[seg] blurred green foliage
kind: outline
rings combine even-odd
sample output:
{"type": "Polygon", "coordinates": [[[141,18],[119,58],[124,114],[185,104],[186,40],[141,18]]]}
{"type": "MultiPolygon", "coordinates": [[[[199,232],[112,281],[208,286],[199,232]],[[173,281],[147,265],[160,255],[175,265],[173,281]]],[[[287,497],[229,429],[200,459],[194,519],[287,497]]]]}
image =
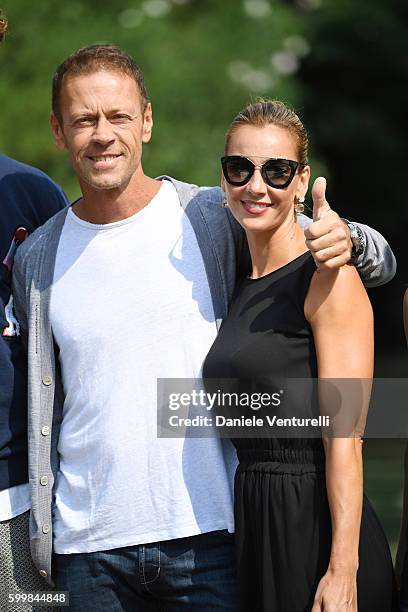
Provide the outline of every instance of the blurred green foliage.
{"type": "Polygon", "coordinates": [[[392,553],[394,556],[398,547],[403,500],[401,484],[403,477],[403,458],[405,450],[405,440],[383,440],[369,439],[364,442],[364,476],[365,492],[381,519],[383,527],[387,535],[392,553]]]}
{"type": "Polygon", "coordinates": [[[113,0],[105,4],[84,0],[64,4],[43,0],[35,6],[24,0],[3,0],[3,9],[10,22],[10,32],[0,56],[1,68],[0,96],[3,117],[0,148],[8,154],[42,168],[63,185],[72,198],[78,193],[75,181],[63,156],[55,151],[47,125],[50,106],[50,87],[53,71],[66,56],[79,47],[96,42],[111,42],[122,47],[132,54],[143,69],[154,110],[155,125],[153,141],[145,148],[144,159],[145,170],[153,176],[164,173],[202,184],[217,184],[220,176],[219,160],[223,147],[223,136],[234,114],[252,97],[263,94],[278,97],[298,106],[302,96],[297,80],[284,72],[298,67],[297,57],[286,48],[291,37],[297,41],[301,53],[308,49],[308,42],[302,40],[306,13],[282,2],[228,0],[220,3],[215,0],[149,0],[145,1],[113,0]],[[282,67],[273,67],[273,56],[286,50],[290,63],[292,56],[296,66],[285,67],[285,55],[281,60],[282,67]]]}
{"type": "Polygon", "coordinates": [[[408,3],[404,0],[327,0],[321,10],[315,11],[309,25],[308,34],[312,44],[312,53],[305,59],[297,76],[302,84],[304,114],[317,147],[318,155],[326,161],[330,170],[329,197],[341,215],[364,221],[383,232],[392,246],[398,262],[398,273],[393,282],[383,288],[369,292],[374,305],[377,348],[377,375],[407,376],[406,348],[402,327],[402,294],[408,280],[408,263],[406,253],[406,230],[408,219],[408,198],[405,188],[408,117],[406,111],[408,104],[408,57],[406,51],[408,28],[408,3]],[[385,347],[389,353],[394,352],[397,356],[386,364],[381,354],[385,347]]]}

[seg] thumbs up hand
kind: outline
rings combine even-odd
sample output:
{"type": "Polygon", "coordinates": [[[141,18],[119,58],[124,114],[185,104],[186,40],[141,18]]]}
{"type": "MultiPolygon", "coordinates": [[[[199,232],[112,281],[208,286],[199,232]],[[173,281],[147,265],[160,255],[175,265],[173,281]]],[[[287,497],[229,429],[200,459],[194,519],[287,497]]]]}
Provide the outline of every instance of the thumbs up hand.
{"type": "Polygon", "coordinates": [[[313,210],[313,222],[317,221],[322,218],[328,213],[331,212],[330,206],[326,199],[326,179],[323,177],[318,177],[315,181],[312,188],[313,210]]]}
{"type": "Polygon", "coordinates": [[[352,254],[352,243],[348,226],[330,206],[326,199],[326,181],[324,177],[318,177],[315,181],[312,189],[313,207],[313,221],[305,230],[306,245],[311,251],[319,270],[336,269],[349,262],[352,254]]]}

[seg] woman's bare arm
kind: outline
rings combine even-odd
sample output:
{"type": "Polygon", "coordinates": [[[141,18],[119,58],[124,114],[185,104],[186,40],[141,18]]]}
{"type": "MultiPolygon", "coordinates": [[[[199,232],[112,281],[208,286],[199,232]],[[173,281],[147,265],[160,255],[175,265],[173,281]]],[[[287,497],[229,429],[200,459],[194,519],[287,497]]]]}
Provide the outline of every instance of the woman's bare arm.
{"type": "Polygon", "coordinates": [[[358,567],[358,552],[362,505],[363,483],[361,438],[354,433],[362,430],[369,401],[371,382],[373,371],[373,319],[371,306],[368,297],[356,270],[348,265],[335,272],[319,272],[314,275],[305,304],[305,314],[312,328],[316,349],[319,381],[319,399],[321,411],[325,414],[332,414],[334,397],[337,425],[333,436],[324,437],[326,457],[326,483],[332,523],[332,542],[330,559],[327,572],[320,582],[316,594],[313,612],[322,612],[330,606],[330,610],[357,611],[356,575],[358,567]]]}

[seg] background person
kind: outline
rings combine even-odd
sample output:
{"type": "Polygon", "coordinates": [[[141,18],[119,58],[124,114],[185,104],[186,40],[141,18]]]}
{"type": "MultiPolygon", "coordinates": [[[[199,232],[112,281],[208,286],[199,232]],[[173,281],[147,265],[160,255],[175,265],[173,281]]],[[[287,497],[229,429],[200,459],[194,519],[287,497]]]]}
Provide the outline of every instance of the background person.
{"type": "MultiPolygon", "coordinates": [[[[54,214],[63,208],[67,202],[63,191],[40,171],[0,154],[0,206],[1,212],[0,235],[0,427],[0,589],[1,597],[7,597],[7,593],[16,593],[49,590],[49,586],[40,576],[31,559],[28,532],[30,501],[27,459],[27,430],[26,361],[19,335],[19,326],[14,316],[11,292],[11,275],[15,250],[22,240],[54,214]]],[[[22,610],[21,604],[5,603],[0,603],[0,609],[7,604],[7,612],[22,610]]],[[[0,15],[0,42],[4,37],[7,26],[5,17],[0,15]]],[[[35,609],[27,604],[25,610],[35,609]]]]}
{"type": "MultiPolygon", "coordinates": [[[[405,448],[404,463],[404,476],[403,499],[403,508],[400,535],[396,558],[396,572],[400,590],[400,612],[408,612],[408,549],[407,545],[408,533],[407,529],[408,521],[408,443],[405,448]]],[[[406,290],[404,295],[403,304],[403,320],[405,335],[408,344],[408,290],[406,290]]]]}
{"type": "MultiPolygon", "coordinates": [[[[297,115],[279,101],[261,101],[247,106],[233,120],[226,138],[222,185],[229,208],[246,233],[252,260],[251,276],[244,279],[237,290],[229,313],[204,363],[203,380],[214,378],[228,393],[245,384],[251,390],[272,394],[285,389],[284,402],[268,412],[283,417],[316,418],[319,414],[311,385],[307,393],[301,392],[296,379],[359,379],[362,383],[373,376],[373,319],[369,300],[355,268],[351,266],[318,272],[296,218],[307,191],[310,174],[307,134],[297,115]]],[[[298,431],[282,433],[271,428],[268,437],[238,437],[234,439],[239,461],[235,482],[235,508],[238,575],[241,610],[304,612],[390,612],[396,608],[391,557],[384,533],[368,500],[363,497],[362,442],[359,437],[338,437],[310,438],[298,431]]],[[[315,196],[324,188],[324,179],[317,179],[314,188],[314,216],[318,215],[323,198],[315,196]]],[[[325,392],[319,398],[323,414],[331,414],[333,398],[325,392]]],[[[365,390],[359,407],[364,415],[369,401],[369,393],[365,390]]]]}

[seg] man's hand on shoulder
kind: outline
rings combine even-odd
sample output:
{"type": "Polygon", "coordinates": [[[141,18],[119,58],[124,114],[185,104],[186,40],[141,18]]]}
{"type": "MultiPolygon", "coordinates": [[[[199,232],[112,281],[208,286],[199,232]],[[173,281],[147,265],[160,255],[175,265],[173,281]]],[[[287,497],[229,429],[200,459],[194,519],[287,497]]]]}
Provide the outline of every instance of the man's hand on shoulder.
{"type": "Polygon", "coordinates": [[[330,206],[326,199],[325,191],[326,189],[326,180],[322,177],[318,177],[315,181],[312,189],[313,209],[313,221],[305,230],[306,245],[311,251],[319,270],[332,270],[340,267],[348,263],[351,259],[353,246],[350,235],[350,231],[347,225],[330,206]]]}

